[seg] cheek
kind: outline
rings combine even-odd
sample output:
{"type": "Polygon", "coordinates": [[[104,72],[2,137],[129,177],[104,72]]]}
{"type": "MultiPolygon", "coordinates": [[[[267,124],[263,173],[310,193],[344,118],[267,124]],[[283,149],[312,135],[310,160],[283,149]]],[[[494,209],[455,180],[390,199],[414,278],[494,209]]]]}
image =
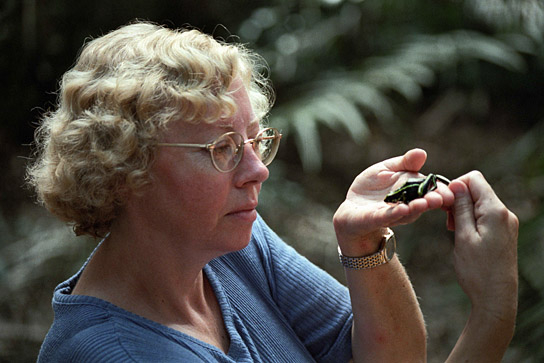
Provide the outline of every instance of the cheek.
{"type": "Polygon", "coordinates": [[[186,179],[185,181],[176,185],[175,189],[172,190],[172,193],[176,193],[171,198],[176,199],[175,195],[179,196],[179,198],[184,204],[186,210],[190,213],[196,211],[200,211],[201,214],[207,211],[211,213],[216,209],[220,209],[224,203],[227,196],[225,188],[218,184],[211,183],[209,179],[194,176],[194,177],[186,179]]]}
{"type": "Polygon", "coordinates": [[[157,164],[155,176],[157,183],[157,187],[160,198],[171,208],[182,214],[196,217],[205,214],[213,214],[220,211],[226,202],[228,195],[228,184],[223,175],[212,169],[213,174],[209,172],[210,168],[196,167],[182,169],[181,167],[174,169],[168,166],[173,164],[169,162],[163,163],[157,164]]]}

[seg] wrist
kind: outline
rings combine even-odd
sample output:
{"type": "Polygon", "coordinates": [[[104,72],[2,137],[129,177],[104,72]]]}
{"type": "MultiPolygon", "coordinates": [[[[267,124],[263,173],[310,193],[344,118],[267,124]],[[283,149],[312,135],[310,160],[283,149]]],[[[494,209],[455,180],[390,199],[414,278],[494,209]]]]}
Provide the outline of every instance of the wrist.
{"type": "Polygon", "coordinates": [[[496,324],[503,325],[503,324],[507,325],[510,324],[513,326],[515,325],[517,313],[517,300],[515,301],[507,302],[503,300],[496,300],[494,306],[485,307],[473,304],[471,310],[471,316],[480,321],[484,321],[489,326],[496,324]],[[497,301],[500,301],[500,304],[497,304],[497,301]]]}
{"type": "Polygon", "coordinates": [[[364,235],[357,238],[350,239],[346,239],[338,238],[338,243],[340,251],[343,255],[348,256],[357,257],[370,255],[376,253],[380,249],[384,236],[388,234],[389,228],[381,228],[364,235]]]}
{"type": "Polygon", "coordinates": [[[478,308],[473,306],[469,318],[461,335],[446,362],[472,361],[479,362],[500,362],[514,334],[515,326],[515,316],[513,320],[509,313],[507,317],[500,317],[486,309],[478,308]]]}

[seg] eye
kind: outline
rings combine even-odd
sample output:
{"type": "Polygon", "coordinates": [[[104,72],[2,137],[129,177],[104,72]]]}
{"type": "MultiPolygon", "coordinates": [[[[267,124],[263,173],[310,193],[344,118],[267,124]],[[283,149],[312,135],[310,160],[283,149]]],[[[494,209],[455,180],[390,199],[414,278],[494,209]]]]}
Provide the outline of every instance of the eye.
{"type": "Polygon", "coordinates": [[[236,152],[237,147],[231,137],[226,137],[221,139],[217,141],[214,145],[213,149],[214,157],[220,160],[227,160],[231,158],[236,152]]]}

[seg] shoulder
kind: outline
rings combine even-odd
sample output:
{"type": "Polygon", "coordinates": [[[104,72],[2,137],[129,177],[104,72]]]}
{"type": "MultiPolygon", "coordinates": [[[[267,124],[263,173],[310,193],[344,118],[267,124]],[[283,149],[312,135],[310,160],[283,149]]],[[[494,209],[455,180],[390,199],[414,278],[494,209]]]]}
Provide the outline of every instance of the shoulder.
{"type": "Polygon", "coordinates": [[[71,361],[94,362],[179,361],[180,357],[182,361],[198,361],[199,357],[181,338],[177,337],[166,328],[120,309],[104,301],[84,296],[75,296],[71,303],[64,302],[55,312],[55,320],[42,345],[37,362],[64,362],[71,361]]]}
{"type": "Polygon", "coordinates": [[[44,343],[37,362],[148,362],[157,361],[166,362],[189,361],[201,361],[203,356],[190,347],[152,332],[136,333],[132,332],[127,334],[117,331],[113,323],[92,326],[78,332],[74,335],[53,345],[44,343]]]}
{"type": "Polygon", "coordinates": [[[37,362],[91,361],[130,361],[129,357],[123,349],[116,338],[116,331],[114,322],[110,320],[110,316],[107,311],[96,306],[84,304],[65,304],[59,308],[53,304],[56,308],[54,321],[42,345],[37,362]]]}

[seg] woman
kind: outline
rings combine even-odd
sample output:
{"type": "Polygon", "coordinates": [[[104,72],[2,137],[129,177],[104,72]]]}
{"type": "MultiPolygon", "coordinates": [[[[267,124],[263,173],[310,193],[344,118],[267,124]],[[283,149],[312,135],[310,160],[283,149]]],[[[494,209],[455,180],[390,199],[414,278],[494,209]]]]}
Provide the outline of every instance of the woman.
{"type": "Polygon", "coordinates": [[[416,149],[368,168],[355,181],[333,220],[348,279],[348,290],[286,245],[270,230],[256,212],[261,185],[268,177],[267,165],[273,160],[281,138],[279,132],[262,124],[273,100],[268,81],[258,73],[259,58],[241,45],[223,44],[197,31],[175,31],[147,23],[135,23],[87,43],[73,68],[64,75],[57,109],[45,117],[38,134],[39,158],[29,170],[29,179],[47,209],[74,226],[74,232],[104,238],[80,272],[54,289],[55,320],[40,350],[39,361],[215,361],[219,362],[348,361],[416,361],[425,359],[425,330],[421,313],[408,277],[396,256],[380,253],[393,238],[388,227],[412,222],[428,209],[449,209],[456,224],[456,262],[463,285],[476,308],[451,357],[471,358],[483,353],[492,358],[501,357],[511,337],[515,310],[515,267],[516,218],[500,203],[481,175],[473,172],[406,205],[391,205],[383,202],[384,195],[408,176],[417,174],[427,158],[424,151],[416,149]],[[495,249],[508,273],[502,280],[473,261],[471,255],[485,254],[495,249]],[[373,268],[353,269],[361,261],[373,261],[373,268]],[[504,288],[490,298],[490,283],[504,288]],[[477,226],[498,226],[477,231],[477,226]],[[491,331],[478,329],[483,322],[491,331]]]}

